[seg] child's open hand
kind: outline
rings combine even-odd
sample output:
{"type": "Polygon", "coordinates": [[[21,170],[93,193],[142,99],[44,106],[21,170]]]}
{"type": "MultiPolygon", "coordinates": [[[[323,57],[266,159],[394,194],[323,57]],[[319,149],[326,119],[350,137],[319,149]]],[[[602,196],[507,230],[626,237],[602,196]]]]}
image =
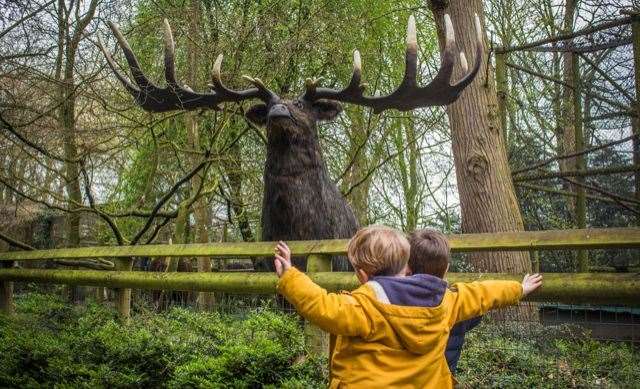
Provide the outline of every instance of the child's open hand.
{"type": "Polygon", "coordinates": [[[275,258],[274,263],[276,271],[277,276],[280,277],[291,267],[291,253],[289,247],[283,241],[279,241],[279,242],[275,249],[275,258]]]}
{"type": "Polygon", "coordinates": [[[523,279],[522,283],[523,293],[523,297],[528,295],[534,291],[542,285],[542,275],[537,273],[532,275],[526,274],[523,279]]]}

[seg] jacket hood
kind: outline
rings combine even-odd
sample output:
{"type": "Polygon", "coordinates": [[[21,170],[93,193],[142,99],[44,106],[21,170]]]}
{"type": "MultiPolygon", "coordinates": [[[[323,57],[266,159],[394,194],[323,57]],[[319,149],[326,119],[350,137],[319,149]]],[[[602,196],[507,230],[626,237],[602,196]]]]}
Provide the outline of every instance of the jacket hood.
{"type": "Polygon", "coordinates": [[[448,286],[447,282],[435,276],[420,274],[407,277],[376,277],[364,285],[373,292],[365,294],[369,303],[375,306],[397,337],[406,349],[416,354],[424,354],[430,351],[434,344],[434,339],[448,334],[449,328],[445,319],[447,313],[446,308],[442,303],[448,286]]]}
{"type": "MultiPolygon", "coordinates": [[[[407,306],[432,307],[439,306],[447,288],[447,283],[442,279],[431,275],[423,274],[418,274],[407,277],[396,277],[382,276],[373,278],[373,281],[379,283],[388,299],[388,303],[396,305],[407,306]]],[[[378,292],[376,291],[378,298],[383,296],[378,296],[378,292]]]]}

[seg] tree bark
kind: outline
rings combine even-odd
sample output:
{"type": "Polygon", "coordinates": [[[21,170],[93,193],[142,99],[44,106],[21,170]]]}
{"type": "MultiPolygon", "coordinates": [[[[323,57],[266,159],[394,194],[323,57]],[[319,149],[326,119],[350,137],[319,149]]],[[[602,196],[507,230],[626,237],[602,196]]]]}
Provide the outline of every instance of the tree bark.
{"type": "Polygon", "coordinates": [[[349,165],[342,183],[342,191],[344,192],[357,185],[349,194],[348,200],[360,225],[369,225],[369,192],[371,184],[371,179],[364,179],[368,171],[369,162],[367,156],[367,145],[368,129],[363,109],[357,109],[350,113],[349,117],[351,124],[348,134],[349,141],[348,156],[348,161],[349,165]]]}
{"type": "MultiPolygon", "coordinates": [[[[85,29],[92,19],[97,7],[97,0],[91,1],[88,10],[82,18],[76,17],[74,28],[72,32],[70,16],[74,10],[77,16],[80,3],[70,3],[68,9],[64,0],[58,0],[58,50],[55,76],[58,83],[58,96],[60,103],[58,114],[58,121],[62,133],[64,154],[65,159],[64,176],[67,197],[68,209],[76,208],[82,201],[79,176],[80,172],[78,158],[75,108],[76,104],[75,67],[77,51],[85,29]]],[[[66,224],[66,246],[71,247],[78,247],[80,243],[80,213],[72,212],[67,215],[66,224]]],[[[69,297],[72,302],[78,302],[83,299],[81,287],[69,287],[69,297]]]]}
{"type": "MultiPolygon", "coordinates": [[[[467,88],[456,102],[448,107],[447,112],[451,126],[453,151],[462,212],[462,228],[464,233],[477,232],[520,231],[524,229],[507,159],[503,133],[497,111],[498,101],[492,69],[486,69],[488,54],[485,43],[484,57],[479,59],[482,63],[477,79],[467,88]]],[[[430,0],[430,6],[436,19],[440,48],[444,46],[443,16],[445,12],[449,14],[456,29],[456,39],[459,50],[466,52],[467,58],[472,58],[475,51],[476,39],[474,25],[474,13],[483,16],[483,5],[481,0],[459,0],[447,2],[430,0]]],[[[528,253],[524,252],[500,252],[498,253],[476,253],[468,256],[477,271],[523,273],[532,271],[528,253]]],[[[462,71],[458,63],[454,71],[454,78],[460,78],[462,71]]]]}
{"type": "MultiPolygon", "coordinates": [[[[633,49],[635,84],[635,97],[636,95],[635,107],[637,116],[632,119],[632,128],[633,134],[640,134],[640,17],[636,15],[632,23],[633,49]]],[[[633,141],[633,160],[635,166],[640,165],[640,141],[637,136],[633,141]]],[[[640,201],[640,172],[636,172],[634,178],[634,190],[636,199],[640,201]]],[[[640,225],[640,216],[636,218],[636,225],[640,225]]],[[[640,212],[640,207],[637,208],[640,212]]]]}
{"type": "MultiPolygon", "coordinates": [[[[571,52],[564,52],[562,55],[562,80],[567,85],[562,87],[562,96],[558,120],[559,126],[558,125],[557,143],[563,144],[557,148],[563,153],[567,154],[575,152],[575,136],[576,132],[575,125],[574,95],[576,92],[570,86],[574,86],[573,58],[574,54],[571,52]]],[[[565,5],[563,27],[562,26],[563,33],[568,34],[572,32],[574,27],[574,18],[576,10],[576,0],[566,0],[565,5]]],[[[559,161],[559,168],[561,172],[577,170],[577,163],[575,158],[570,158],[559,161]]],[[[567,198],[567,206],[575,222],[576,216],[576,198],[567,198]]],[[[564,189],[570,191],[577,191],[575,187],[569,183],[563,182],[564,189]]]]}
{"type": "MultiPolygon", "coordinates": [[[[189,36],[187,40],[187,82],[190,87],[194,88],[198,86],[198,70],[200,53],[196,44],[198,42],[200,17],[201,16],[200,1],[196,0],[191,0],[188,6],[188,26],[189,36]]],[[[201,197],[194,202],[195,232],[195,238],[198,243],[209,243],[209,224],[210,219],[205,196],[201,197]]],[[[188,111],[185,115],[185,123],[187,130],[187,135],[190,146],[194,151],[200,149],[200,143],[199,126],[197,120],[197,113],[188,111]]],[[[214,294],[205,292],[198,292],[196,299],[196,305],[198,309],[204,310],[208,310],[212,308],[214,304],[214,294]]],[[[197,257],[197,268],[198,272],[211,272],[211,259],[208,257],[197,257]]],[[[195,195],[195,191],[202,185],[202,181],[206,179],[205,173],[199,173],[192,180],[192,195],[195,195]]],[[[198,154],[192,153],[190,159],[193,168],[201,162],[198,154]]]]}

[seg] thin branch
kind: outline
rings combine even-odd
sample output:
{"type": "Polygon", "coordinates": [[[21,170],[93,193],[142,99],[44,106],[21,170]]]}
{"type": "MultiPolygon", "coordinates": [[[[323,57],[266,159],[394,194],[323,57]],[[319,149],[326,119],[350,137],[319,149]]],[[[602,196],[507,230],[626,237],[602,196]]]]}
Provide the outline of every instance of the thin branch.
{"type": "Polygon", "coordinates": [[[114,235],[119,246],[120,245],[124,245],[124,240],[122,235],[119,229],[113,220],[106,214],[100,210],[95,206],[95,202],[91,190],[89,178],[83,163],[80,168],[83,177],[85,193],[89,202],[90,208],[96,212],[100,218],[101,218],[108,224],[114,235]]]}
{"type": "Polygon", "coordinates": [[[584,55],[580,55],[580,57],[617,90],[627,98],[631,104],[635,104],[635,98],[629,93],[617,82],[610,77],[606,72],[599,68],[599,66],[588,58],[588,56],[584,55]]]}
{"type": "Polygon", "coordinates": [[[189,173],[176,182],[170,190],[157,202],[145,224],[132,240],[130,244],[133,245],[137,244],[137,243],[151,226],[152,223],[160,209],[180,188],[184,184],[187,182],[208,164],[210,163],[208,159],[203,161],[192,169],[189,173]]]}
{"type": "MultiPolygon", "coordinates": [[[[524,183],[516,183],[516,187],[524,188],[536,191],[563,196],[572,197],[578,197],[577,193],[553,188],[524,183]]],[[[617,202],[610,198],[587,194],[586,197],[593,200],[617,204],[617,202]]]]}
{"type": "MultiPolygon", "coordinates": [[[[612,199],[617,203],[627,209],[629,208],[625,203],[630,203],[640,205],[640,200],[635,199],[622,196],[616,194],[605,190],[601,188],[594,184],[591,185],[584,183],[565,177],[562,178],[562,179],[574,185],[579,186],[592,191],[599,193],[612,199]]],[[[632,212],[637,213],[633,209],[632,212]]]]}
{"type": "Polygon", "coordinates": [[[518,182],[542,180],[567,177],[586,177],[598,175],[604,175],[626,173],[632,173],[640,171],[640,165],[630,165],[626,166],[617,166],[587,170],[564,171],[554,172],[543,171],[543,173],[531,175],[514,177],[512,181],[518,182]]]}
{"type": "Polygon", "coordinates": [[[575,157],[581,155],[590,153],[606,148],[618,145],[629,141],[639,137],[640,134],[633,134],[633,135],[614,141],[597,146],[577,152],[572,153],[559,156],[553,157],[530,166],[519,169],[512,172],[514,175],[538,169],[542,167],[552,163],[552,162],[566,159],[575,157]]]}
{"type": "Polygon", "coordinates": [[[623,38],[602,43],[585,46],[573,45],[549,46],[544,46],[531,48],[526,51],[539,52],[568,52],[581,53],[581,54],[604,50],[615,48],[622,46],[627,45],[632,43],[632,37],[628,36],[623,38]]]}
{"type": "Polygon", "coordinates": [[[52,154],[48,151],[42,147],[32,142],[27,139],[14,128],[12,124],[7,121],[0,112],[0,121],[2,124],[2,128],[8,131],[16,137],[21,141],[42,154],[50,158],[58,161],[63,162],[74,163],[79,161],[77,160],[71,160],[52,154]]]}
{"type": "MultiPolygon", "coordinates": [[[[529,69],[523,67],[506,61],[505,65],[514,69],[519,70],[532,75],[548,81],[553,82],[568,88],[572,90],[576,90],[574,86],[563,81],[536,71],[529,69]]],[[[637,117],[638,115],[635,111],[628,106],[600,95],[596,94],[585,89],[581,89],[584,94],[589,96],[595,99],[600,100],[624,111],[627,116],[637,117]]]]}
{"type": "Polygon", "coordinates": [[[170,218],[165,218],[161,223],[157,224],[147,240],[146,240],[145,244],[151,244],[155,239],[160,230],[172,219],[170,218]]]}
{"type": "Polygon", "coordinates": [[[83,267],[96,270],[112,270],[116,267],[113,262],[102,260],[103,261],[81,260],[53,260],[52,262],[59,266],[76,267],[83,267]]]}
{"type": "Polygon", "coordinates": [[[601,25],[592,26],[570,33],[560,34],[553,37],[546,38],[518,46],[494,49],[496,53],[504,53],[527,50],[535,47],[550,43],[573,39],[580,36],[592,34],[596,32],[628,24],[633,20],[633,17],[627,17],[616,20],[600,24],[601,25]]]}
{"type": "Polygon", "coordinates": [[[13,29],[18,26],[22,23],[29,19],[33,17],[47,7],[55,2],[57,0],[50,0],[50,1],[44,4],[40,7],[29,14],[21,18],[8,27],[6,28],[2,31],[0,31],[0,38],[1,38],[13,29]]]}
{"type": "Polygon", "coordinates": [[[0,240],[2,240],[14,247],[20,248],[24,250],[35,250],[35,248],[27,244],[17,240],[7,235],[0,231],[0,240]]]}

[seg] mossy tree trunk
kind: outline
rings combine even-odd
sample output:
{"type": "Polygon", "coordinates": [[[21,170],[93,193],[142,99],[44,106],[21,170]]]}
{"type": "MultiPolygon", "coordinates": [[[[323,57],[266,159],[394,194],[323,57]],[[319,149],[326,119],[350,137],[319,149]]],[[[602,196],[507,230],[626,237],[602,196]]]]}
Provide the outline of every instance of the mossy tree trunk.
{"type": "MultiPolygon", "coordinates": [[[[63,147],[65,160],[64,175],[68,207],[70,209],[76,209],[82,202],[82,196],[80,186],[80,166],[77,142],[76,115],[76,98],[75,71],[77,51],[85,29],[93,18],[97,7],[98,0],[92,0],[83,17],[79,17],[80,2],[71,2],[67,8],[64,0],[58,0],[58,48],[56,64],[55,77],[58,83],[58,99],[60,103],[58,111],[58,121],[63,141],[63,147]]],[[[66,218],[66,240],[67,246],[76,247],[80,246],[80,212],[69,212],[66,218]]],[[[82,299],[81,289],[72,287],[69,291],[70,301],[77,302],[82,299]]]]}
{"type": "MultiPolygon", "coordinates": [[[[189,36],[187,40],[187,82],[190,87],[198,89],[199,85],[198,74],[198,68],[200,64],[200,55],[198,47],[201,10],[201,2],[197,0],[191,0],[188,5],[187,13],[188,17],[188,28],[189,36]]],[[[201,173],[196,175],[191,182],[192,196],[200,196],[194,203],[195,231],[195,240],[199,243],[209,243],[210,219],[208,205],[205,197],[197,194],[207,177],[207,168],[201,173]]],[[[189,143],[192,150],[196,151],[200,150],[200,127],[198,121],[198,116],[196,112],[186,112],[185,121],[189,143]]],[[[214,297],[213,293],[199,292],[196,298],[196,306],[200,309],[207,310],[212,308],[214,304],[214,297]]],[[[211,272],[211,259],[207,257],[197,257],[197,271],[202,272],[211,272]]],[[[193,168],[200,163],[200,154],[192,153],[190,158],[193,168]]]]}
{"type": "MultiPolygon", "coordinates": [[[[498,99],[491,69],[486,69],[488,52],[485,48],[483,58],[479,59],[482,63],[477,79],[463,92],[460,98],[447,109],[452,135],[452,144],[462,212],[462,228],[465,233],[476,232],[523,231],[523,223],[508,164],[503,133],[498,112],[498,99]]],[[[438,35],[441,47],[444,45],[444,12],[450,15],[456,31],[456,41],[459,49],[465,52],[468,58],[473,58],[476,42],[474,23],[474,14],[483,15],[483,5],[481,0],[466,1],[458,0],[446,2],[433,0],[429,2],[437,23],[438,35]]],[[[531,264],[527,252],[475,253],[469,257],[476,270],[520,273],[531,272],[531,264]]],[[[459,78],[463,72],[458,64],[452,77],[459,78]]]]}
{"type": "Polygon", "coordinates": [[[349,202],[360,225],[369,225],[369,193],[371,185],[371,179],[366,177],[371,162],[368,157],[368,144],[370,127],[364,110],[359,107],[348,111],[349,120],[351,125],[347,134],[348,138],[347,165],[342,178],[341,188],[342,192],[350,191],[346,197],[349,202]]]}

